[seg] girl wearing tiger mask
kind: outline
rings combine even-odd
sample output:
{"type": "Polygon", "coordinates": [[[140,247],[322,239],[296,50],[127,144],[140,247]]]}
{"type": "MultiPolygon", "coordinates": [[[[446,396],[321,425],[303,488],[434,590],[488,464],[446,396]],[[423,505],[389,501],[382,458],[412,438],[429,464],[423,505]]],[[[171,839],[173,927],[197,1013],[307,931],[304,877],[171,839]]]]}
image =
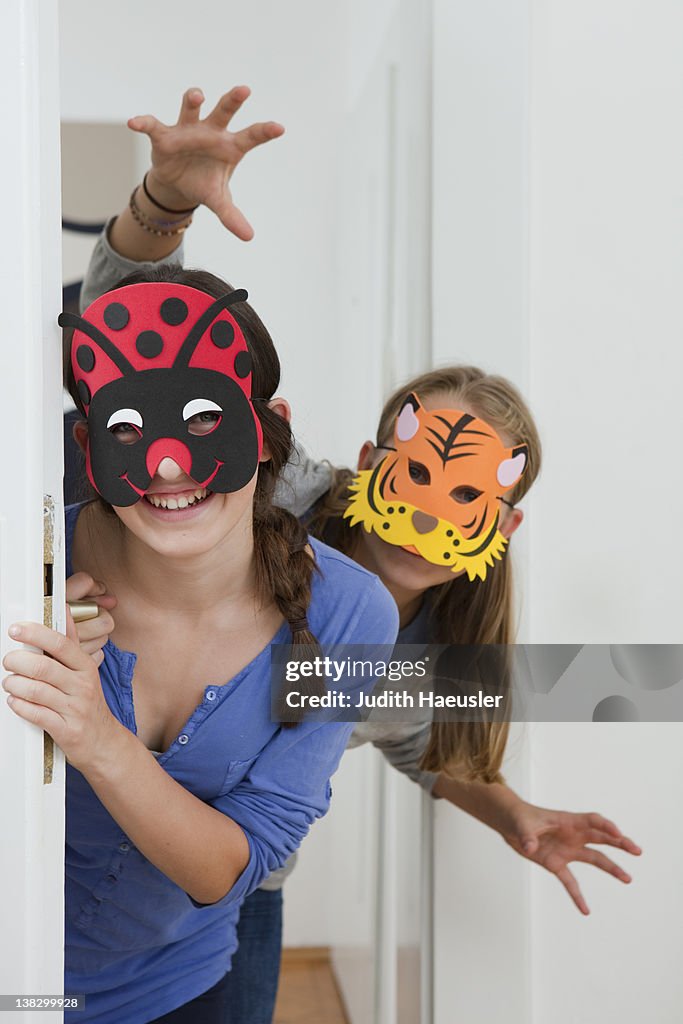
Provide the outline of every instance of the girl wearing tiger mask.
{"type": "MultiPolygon", "coordinates": [[[[330,488],[314,507],[308,529],[379,575],[398,603],[402,633],[419,617],[423,630],[407,630],[412,642],[423,640],[445,644],[508,644],[514,641],[513,564],[505,548],[525,517],[517,505],[533,484],[541,465],[541,442],[528,406],[511,382],[469,366],[455,366],[427,372],[393,392],[380,416],[376,443],[366,441],[359,453],[357,472],[340,468],[330,472],[330,488]],[[490,436],[483,439],[497,449],[499,463],[522,456],[525,466],[512,486],[505,489],[504,500],[488,502],[481,467],[469,476],[459,469],[465,458],[445,463],[440,443],[430,444],[436,434],[446,435],[445,419],[455,422],[469,416],[469,428],[486,427],[490,436]],[[401,417],[416,409],[419,429],[402,443],[399,434],[401,417]],[[459,548],[467,546],[473,554],[468,561],[459,556],[459,548]],[[419,552],[430,546],[435,549],[432,559],[419,552]],[[400,500],[391,501],[392,484],[400,500]],[[396,531],[397,540],[384,536],[396,531]]],[[[420,768],[487,783],[500,783],[508,723],[433,722],[420,768]]],[[[296,467],[288,467],[284,475],[296,490],[296,467]]]]}
{"type": "MultiPolygon", "coordinates": [[[[301,518],[311,533],[378,574],[395,599],[400,615],[399,643],[509,644],[514,640],[513,567],[507,545],[524,518],[517,505],[535,481],[541,462],[541,444],[531,413],[518,391],[508,381],[470,366],[453,366],[425,373],[394,392],[381,413],[376,441],[362,446],[357,469],[334,469],[301,456],[286,468],[278,500],[301,518]]],[[[505,785],[501,771],[508,731],[506,722],[373,723],[371,719],[355,728],[349,747],[371,741],[394,766],[430,792],[493,827],[517,853],[554,873],[582,914],[589,910],[568,864],[583,860],[627,883],[631,877],[603,853],[586,844],[606,844],[637,856],[641,849],[604,816],[551,810],[529,804],[505,785]]],[[[203,95],[197,88],[185,92],[177,125],[165,127],[152,116],[133,118],[128,126],[151,137],[153,165],[130,205],[109,225],[97,244],[82,291],[82,305],[146,263],[182,263],[182,235],[156,234],[140,226],[170,217],[163,209],[184,210],[202,203],[214,212],[230,232],[247,240],[252,230],[230,199],[229,180],[246,147],[226,127],[250,92],[238,86],[225,95],[206,119],[199,116],[203,95]]],[[[230,1010],[225,1022],[270,1023],[278,977],[281,924],[281,888],[291,863],[244,900],[240,919],[239,946],[230,971],[230,1010]]],[[[107,624],[103,617],[80,627],[81,640],[92,650],[103,642],[107,624]]],[[[248,128],[250,147],[282,134],[282,127],[269,123],[248,128]]],[[[111,607],[114,598],[96,598],[111,607]]]]}

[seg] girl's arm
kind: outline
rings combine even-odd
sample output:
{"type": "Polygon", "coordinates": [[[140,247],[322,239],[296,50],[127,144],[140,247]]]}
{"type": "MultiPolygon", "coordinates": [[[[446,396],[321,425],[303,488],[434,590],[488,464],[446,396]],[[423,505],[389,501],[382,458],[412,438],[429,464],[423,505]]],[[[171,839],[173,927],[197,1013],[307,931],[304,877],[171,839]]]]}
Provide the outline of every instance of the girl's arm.
{"type": "Polygon", "coordinates": [[[152,269],[161,265],[184,265],[184,248],[181,241],[168,256],[148,262],[125,258],[113,248],[109,239],[109,231],[118,218],[114,218],[107,223],[94,248],[82,283],[79,300],[81,313],[96,299],[105,292],[117,286],[122,279],[135,272],[152,269]]]}
{"type": "Polygon", "coordinates": [[[333,471],[330,463],[317,461],[311,458],[302,446],[296,444],[294,452],[283,469],[278,479],[273,498],[273,503],[289,511],[298,518],[304,516],[312,507],[329,489],[332,483],[333,471]]]}
{"type": "Polygon", "coordinates": [[[391,765],[420,785],[433,796],[447,801],[497,831],[516,852],[542,866],[557,876],[580,911],[588,915],[589,910],[575,877],[567,865],[573,861],[582,861],[605,871],[625,883],[631,882],[630,876],[604,854],[589,844],[614,846],[632,855],[639,855],[641,851],[615,824],[597,813],[580,814],[540,808],[523,800],[506,784],[458,781],[442,773],[437,774],[421,771],[419,767],[429,736],[431,726],[429,722],[410,724],[373,724],[371,720],[356,727],[349,745],[368,740],[379,749],[391,765]]]}
{"type": "Polygon", "coordinates": [[[96,760],[80,769],[103,804],[140,852],[199,904],[212,904],[223,898],[232,888],[249,861],[249,844],[244,831],[233,821],[187,791],[160,767],[152,753],[125,727],[117,723],[116,735],[102,750],[96,760]]]}
{"type": "MultiPolygon", "coordinates": [[[[69,762],[83,774],[104,806],[144,856],[198,903],[239,902],[296,850],[315,819],[326,813],[331,793],[329,779],[337,767],[354,723],[307,721],[292,729],[279,729],[244,772],[244,777],[208,802],[195,797],[166,773],[146,747],[114,717],[106,702],[94,660],[81,649],[71,622],[70,638],[37,623],[19,623],[9,628],[9,637],[38,650],[18,649],[7,653],[2,664],[12,675],[2,680],[14,713],[48,732],[64,752],[69,762]]],[[[347,625],[333,624],[340,642],[393,646],[399,621],[394,601],[375,578],[351,610],[347,625]]]]}
{"type": "MultiPolygon", "coordinates": [[[[247,86],[237,86],[221,97],[212,111],[202,120],[199,116],[204,97],[200,89],[190,89],[184,94],[177,123],[169,127],[150,115],[134,117],[127,122],[131,130],[148,135],[151,142],[151,167],[146,178],[147,191],[141,186],[135,190],[134,202],[143,216],[164,224],[163,230],[173,230],[176,221],[180,227],[187,219],[186,211],[203,204],[215,213],[227,229],[246,242],[254,236],[252,227],[233,201],[229,186],[232,174],[243,157],[252,149],[283,134],[285,128],[274,122],[255,123],[237,132],[228,131],[228,125],[251,93],[247,86]]],[[[126,258],[141,261],[156,261],[167,256],[177,248],[181,235],[158,236],[142,228],[127,205],[111,227],[110,240],[115,250],[126,258]]]]}
{"type": "Polygon", "coordinates": [[[228,893],[249,861],[249,844],[244,832],[237,824],[184,789],[159,766],[151,752],[113,716],[106,703],[94,661],[70,638],[36,623],[22,623],[10,628],[10,637],[45,652],[15,650],[6,655],[3,664],[13,674],[2,681],[12,710],[21,717],[47,731],[62,749],[70,763],[84,775],[100,800],[144,856],[199,903],[214,903],[228,893]]]}
{"type": "MultiPolygon", "coordinates": [[[[255,123],[237,132],[228,131],[227,127],[251,92],[246,86],[236,86],[222,97],[204,120],[199,115],[204,98],[200,89],[188,89],[183,97],[178,122],[168,127],[151,115],[130,118],[128,124],[131,129],[149,136],[151,143],[151,167],[146,178],[147,192],[159,203],[173,211],[182,211],[204,204],[217,215],[227,229],[243,240],[249,240],[254,233],[245,217],[233,202],[229,185],[235,168],[251,149],[281,135],[285,128],[274,122],[255,123]]],[[[152,228],[156,222],[163,231],[176,231],[189,223],[189,214],[167,212],[150,200],[140,184],[134,191],[133,202],[139,212],[137,221],[128,204],[107,226],[95,249],[82,287],[81,310],[128,274],[140,268],[139,263],[183,263],[182,233],[159,236],[141,226],[140,219],[152,228]]]]}
{"type": "Polygon", "coordinates": [[[361,743],[370,742],[379,750],[391,766],[419,785],[428,793],[433,794],[433,789],[439,777],[436,773],[423,771],[419,766],[428,742],[431,730],[431,720],[415,723],[373,723],[371,716],[368,721],[361,723],[355,727],[349,746],[353,747],[361,743]]]}

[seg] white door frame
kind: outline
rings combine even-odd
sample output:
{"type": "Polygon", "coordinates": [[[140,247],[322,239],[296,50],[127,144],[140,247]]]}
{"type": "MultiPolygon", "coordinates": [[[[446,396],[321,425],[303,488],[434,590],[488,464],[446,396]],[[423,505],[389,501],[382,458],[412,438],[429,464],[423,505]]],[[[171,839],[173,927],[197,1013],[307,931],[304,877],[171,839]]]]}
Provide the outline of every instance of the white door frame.
{"type": "MultiPolygon", "coordinates": [[[[6,102],[2,121],[6,148],[0,171],[4,204],[5,243],[0,254],[0,296],[3,326],[0,350],[0,388],[5,429],[1,451],[4,500],[0,509],[0,652],[4,655],[11,646],[6,629],[15,620],[42,621],[46,613],[58,628],[64,628],[62,535],[61,338],[55,319],[61,307],[61,271],[57,0],[5,0],[2,10],[0,78],[6,102]],[[51,606],[44,604],[43,495],[51,495],[54,512],[54,596],[51,606]]],[[[3,919],[0,941],[0,993],[7,995],[60,995],[63,988],[63,874],[64,760],[58,750],[46,764],[50,751],[41,731],[22,722],[0,700],[0,753],[3,784],[0,793],[4,837],[0,849],[3,919]]],[[[60,1012],[29,1010],[3,1014],[3,1020],[42,1024],[63,1019],[60,1012]]]]}

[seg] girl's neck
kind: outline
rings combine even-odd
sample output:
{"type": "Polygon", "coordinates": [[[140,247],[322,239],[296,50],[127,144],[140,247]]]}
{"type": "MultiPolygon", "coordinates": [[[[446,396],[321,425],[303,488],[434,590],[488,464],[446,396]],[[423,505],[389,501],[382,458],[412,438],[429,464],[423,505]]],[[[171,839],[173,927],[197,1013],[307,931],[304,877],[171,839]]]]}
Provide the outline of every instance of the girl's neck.
{"type": "Polygon", "coordinates": [[[424,591],[420,591],[417,595],[413,592],[404,591],[400,588],[394,587],[386,582],[385,585],[396,602],[399,612],[399,629],[403,629],[411,623],[421,608],[424,598],[424,591]]]}
{"type": "Polygon", "coordinates": [[[155,551],[118,522],[112,522],[106,536],[111,539],[107,560],[141,601],[157,609],[197,614],[214,609],[223,602],[252,604],[256,593],[256,582],[252,523],[250,519],[236,523],[229,534],[209,551],[182,557],[175,557],[155,551]]]}
{"type": "Polygon", "coordinates": [[[399,612],[399,628],[402,629],[409,625],[421,608],[426,589],[414,590],[403,587],[383,577],[376,563],[370,548],[365,542],[365,538],[361,534],[350,556],[360,565],[379,576],[383,584],[393,597],[399,612]]]}

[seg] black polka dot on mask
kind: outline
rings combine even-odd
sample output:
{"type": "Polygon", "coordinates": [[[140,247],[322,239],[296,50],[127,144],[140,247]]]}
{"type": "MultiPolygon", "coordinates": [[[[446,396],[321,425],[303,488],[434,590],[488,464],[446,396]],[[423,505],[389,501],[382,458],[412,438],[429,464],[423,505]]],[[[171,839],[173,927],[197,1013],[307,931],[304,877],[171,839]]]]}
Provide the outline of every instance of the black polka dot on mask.
{"type": "Polygon", "coordinates": [[[148,330],[139,334],[136,339],[136,348],[138,352],[143,358],[150,359],[158,357],[163,350],[164,344],[162,337],[156,331],[148,330]]]}
{"type": "Polygon", "coordinates": [[[77,388],[79,396],[81,401],[84,406],[89,406],[91,399],[91,393],[89,388],[85,381],[81,380],[78,384],[77,388]]]}
{"type": "Polygon", "coordinates": [[[170,326],[176,326],[184,322],[188,314],[188,308],[186,304],[182,299],[175,297],[167,298],[161,305],[160,310],[160,315],[163,321],[170,326]]]}
{"type": "Polygon", "coordinates": [[[104,323],[112,330],[118,331],[126,327],[130,318],[129,312],[123,304],[117,302],[113,302],[106,307],[103,315],[104,323]]]}
{"type": "Polygon", "coordinates": [[[220,348],[227,348],[232,344],[235,334],[233,325],[225,320],[215,322],[211,329],[210,334],[213,344],[220,348]]]}
{"type": "Polygon", "coordinates": [[[81,345],[77,348],[76,355],[76,360],[79,366],[84,372],[89,373],[94,369],[95,363],[95,355],[91,347],[87,345],[81,345]]]}
{"type": "Polygon", "coordinates": [[[244,351],[237,354],[234,365],[236,375],[241,378],[248,376],[252,368],[252,361],[249,353],[244,351]]]}

